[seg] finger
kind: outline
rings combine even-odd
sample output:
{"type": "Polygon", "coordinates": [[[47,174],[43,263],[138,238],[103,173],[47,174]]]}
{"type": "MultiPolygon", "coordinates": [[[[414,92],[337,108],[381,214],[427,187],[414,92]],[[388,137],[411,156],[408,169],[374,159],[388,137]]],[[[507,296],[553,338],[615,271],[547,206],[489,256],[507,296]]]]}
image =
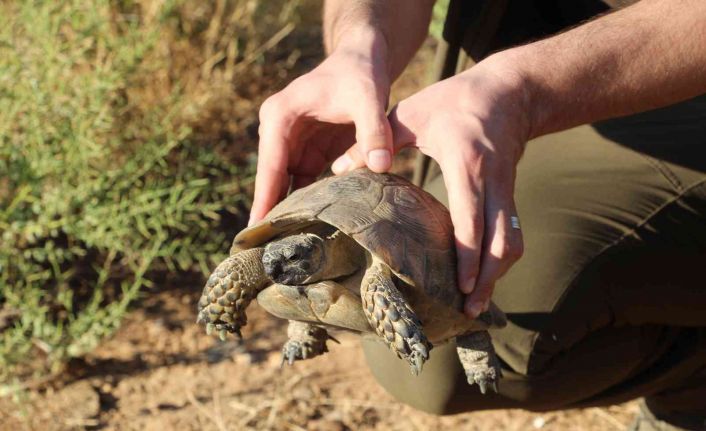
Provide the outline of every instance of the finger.
{"type": "Polygon", "coordinates": [[[348,149],[345,153],[335,160],[331,167],[332,171],[337,175],[359,168],[366,166],[366,158],[361,145],[357,143],[348,149]]]}
{"type": "MultiPolygon", "coordinates": [[[[398,109],[400,105],[396,105],[391,110],[387,121],[390,128],[392,148],[392,155],[396,154],[399,150],[414,143],[415,136],[404,122],[407,118],[403,116],[401,120],[398,114],[398,109]]],[[[366,152],[362,144],[357,143],[352,146],[331,165],[331,170],[337,175],[360,168],[368,164],[365,156],[366,152]]],[[[409,112],[409,109],[403,109],[410,104],[401,103],[403,107],[402,112],[409,112]]]]}
{"type": "Polygon", "coordinates": [[[512,227],[511,218],[516,212],[512,196],[512,186],[498,187],[489,184],[486,196],[486,235],[476,287],[467,299],[465,310],[469,317],[475,318],[488,308],[496,281],[506,273],[509,269],[520,257],[523,251],[523,245],[521,231],[512,227]]]}
{"type": "MultiPolygon", "coordinates": [[[[403,148],[413,144],[415,136],[404,122],[405,117],[401,120],[398,114],[400,105],[395,105],[390,112],[387,118],[387,122],[390,128],[392,149],[391,150],[393,155],[403,148]]],[[[352,146],[340,157],[332,164],[331,169],[336,175],[357,169],[367,165],[366,155],[365,149],[361,143],[357,142],[352,146]]],[[[403,115],[410,110],[404,108],[409,106],[402,101],[403,110],[402,108],[403,115]]]]}
{"type": "MultiPolygon", "coordinates": [[[[392,156],[393,152],[392,141],[392,134],[388,120],[384,110],[384,104],[380,102],[375,98],[370,98],[367,103],[361,104],[354,112],[353,119],[356,129],[356,141],[360,148],[360,152],[364,155],[367,166],[374,172],[385,172],[389,170],[392,164],[392,156]]],[[[349,170],[352,165],[348,166],[349,170]]]]}
{"type": "Polygon", "coordinates": [[[348,128],[348,127],[341,129],[337,135],[331,138],[335,140],[328,146],[329,152],[326,156],[330,159],[333,158],[335,159],[331,167],[332,172],[337,175],[359,168],[366,166],[366,161],[360,145],[355,142],[355,126],[348,128]]]}
{"type": "Polygon", "coordinates": [[[408,98],[393,107],[388,115],[388,119],[392,133],[393,141],[393,147],[396,152],[405,147],[413,144],[417,139],[417,133],[420,127],[416,118],[415,112],[412,108],[412,105],[408,98]]]}
{"type": "MultiPolygon", "coordinates": [[[[441,159],[440,165],[448,194],[450,215],[453,223],[457,254],[457,265],[458,285],[461,291],[468,294],[472,292],[478,272],[481,248],[483,237],[484,215],[483,209],[484,197],[483,182],[479,163],[467,157],[460,156],[457,152],[441,159]]],[[[462,148],[470,146],[468,142],[461,142],[456,145],[452,145],[451,148],[462,148]]]]}
{"type": "MultiPolygon", "coordinates": [[[[477,296],[476,297],[475,298],[473,294],[465,296],[464,305],[463,311],[466,316],[471,319],[476,319],[481,314],[488,309],[490,300],[488,298],[488,304],[484,305],[478,301],[477,296]]],[[[494,289],[494,285],[489,285],[483,286],[482,290],[488,290],[492,293],[494,289]]],[[[480,290],[477,287],[474,291],[474,294],[480,290]]]]}
{"type": "Polygon", "coordinates": [[[286,193],[289,187],[290,180],[288,170],[288,138],[292,131],[292,113],[290,108],[282,105],[281,99],[269,98],[262,106],[260,112],[260,137],[254,197],[251,211],[249,224],[258,221],[264,217],[269,211],[286,193]]]}
{"type": "Polygon", "coordinates": [[[262,219],[286,194],[290,184],[290,180],[289,175],[286,169],[286,162],[284,169],[278,164],[269,165],[265,158],[267,155],[273,155],[274,151],[270,151],[269,154],[265,152],[260,152],[255,183],[255,187],[253,203],[251,210],[249,224],[251,224],[262,219]]]}

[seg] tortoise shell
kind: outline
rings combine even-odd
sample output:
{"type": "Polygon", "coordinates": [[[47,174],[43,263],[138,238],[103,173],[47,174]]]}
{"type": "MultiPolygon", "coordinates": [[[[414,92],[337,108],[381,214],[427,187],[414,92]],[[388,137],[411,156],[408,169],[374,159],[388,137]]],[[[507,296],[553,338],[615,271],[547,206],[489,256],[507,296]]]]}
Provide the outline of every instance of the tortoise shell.
{"type": "Polygon", "coordinates": [[[444,305],[460,311],[464,300],[456,285],[455,265],[456,261],[453,228],[449,213],[445,206],[428,193],[401,177],[391,174],[380,174],[364,169],[358,169],[345,175],[328,177],[306,187],[295,191],[271,210],[263,220],[241,231],[234,239],[231,254],[241,250],[260,246],[276,237],[314,223],[323,222],[333,226],[351,237],[371,253],[387,263],[392,271],[403,281],[414,289],[417,295],[424,295],[444,305]]]}

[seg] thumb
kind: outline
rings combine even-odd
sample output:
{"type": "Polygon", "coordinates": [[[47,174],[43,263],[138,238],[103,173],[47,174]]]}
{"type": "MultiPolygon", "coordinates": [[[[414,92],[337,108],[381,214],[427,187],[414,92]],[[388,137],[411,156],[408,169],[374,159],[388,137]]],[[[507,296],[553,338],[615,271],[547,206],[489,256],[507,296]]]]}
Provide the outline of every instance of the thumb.
{"type": "Polygon", "coordinates": [[[386,115],[382,105],[376,102],[357,110],[356,114],[353,119],[355,126],[355,135],[356,141],[360,148],[360,152],[371,171],[376,172],[385,172],[389,170],[392,165],[392,131],[386,115]]]}
{"type": "Polygon", "coordinates": [[[385,172],[389,170],[392,164],[392,158],[393,150],[391,129],[382,104],[374,98],[366,103],[356,109],[353,116],[356,132],[356,144],[337,160],[332,167],[335,173],[339,173],[354,169],[365,165],[374,172],[385,172]]]}
{"type": "Polygon", "coordinates": [[[343,154],[335,160],[331,167],[334,174],[339,175],[355,169],[367,166],[365,154],[360,143],[355,143],[343,154]]]}

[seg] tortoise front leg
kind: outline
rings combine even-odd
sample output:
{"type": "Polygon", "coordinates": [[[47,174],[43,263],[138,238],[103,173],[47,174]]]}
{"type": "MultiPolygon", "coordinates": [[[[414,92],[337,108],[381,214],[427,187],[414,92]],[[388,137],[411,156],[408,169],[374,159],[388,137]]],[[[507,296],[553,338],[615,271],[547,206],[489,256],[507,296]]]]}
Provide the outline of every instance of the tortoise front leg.
{"type": "Polygon", "coordinates": [[[232,255],[219,264],[207,281],[198,304],[199,310],[197,322],[206,324],[206,330],[209,334],[217,330],[221,339],[225,339],[227,332],[235,333],[240,337],[240,329],[248,322],[245,310],[251,301],[269,280],[266,275],[261,261],[264,250],[263,248],[255,248],[242,251],[232,255]]]}
{"type": "Polygon", "coordinates": [[[330,339],[337,342],[324,328],[305,322],[290,320],[287,332],[288,338],[282,349],[282,365],[286,362],[291,366],[295,360],[300,360],[312,358],[328,352],[326,341],[330,339]]]}
{"type": "Polygon", "coordinates": [[[428,359],[431,346],[423,332],[421,322],[392,281],[390,269],[385,264],[375,259],[367,270],[361,284],[361,294],[364,311],[371,325],[377,333],[400,358],[405,360],[409,363],[412,374],[417,375],[421,372],[424,362],[428,359]]]}
{"type": "Polygon", "coordinates": [[[458,355],[466,375],[469,385],[478,384],[481,393],[485,394],[488,386],[498,393],[498,380],[502,377],[502,373],[500,363],[494,349],[490,335],[487,331],[479,331],[469,334],[460,336],[456,338],[457,350],[458,355]]]}

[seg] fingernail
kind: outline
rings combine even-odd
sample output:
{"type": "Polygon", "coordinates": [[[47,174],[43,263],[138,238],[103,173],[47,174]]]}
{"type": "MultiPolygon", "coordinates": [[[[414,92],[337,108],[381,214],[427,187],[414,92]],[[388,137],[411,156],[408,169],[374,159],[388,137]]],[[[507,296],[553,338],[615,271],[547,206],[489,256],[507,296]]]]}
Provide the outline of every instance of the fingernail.
{"type": "Polygon", "coordinates": [[[475,278],[471,278],[461,287],[461,291],[466,294],[470,294],[474,289],[476,281],[476,279],[475,278]]]}
{"type": "Polygon", "coordinates": [[[368,167],[372,170],[377,172],[381,172],[386,171],[390,168],[391,162],[391,156],[389,150],[379,149],[368,152],[368,167]]]}
{"type": "Polygon", "coordinates": [[[336,160],[331,167],[332,171],[336,174],[340,174],[348,171],[352,163],[352,159],[346,154],[344,154],[336,160]]]}
{"type": "Polygon", "coordinates": [[[472,318],[474,319],[478,317],[483,311],[485,311],[483,308],[483,304],[479,303],[475,303],[473,304],[472,304],[469,310],[472,318]]]}

